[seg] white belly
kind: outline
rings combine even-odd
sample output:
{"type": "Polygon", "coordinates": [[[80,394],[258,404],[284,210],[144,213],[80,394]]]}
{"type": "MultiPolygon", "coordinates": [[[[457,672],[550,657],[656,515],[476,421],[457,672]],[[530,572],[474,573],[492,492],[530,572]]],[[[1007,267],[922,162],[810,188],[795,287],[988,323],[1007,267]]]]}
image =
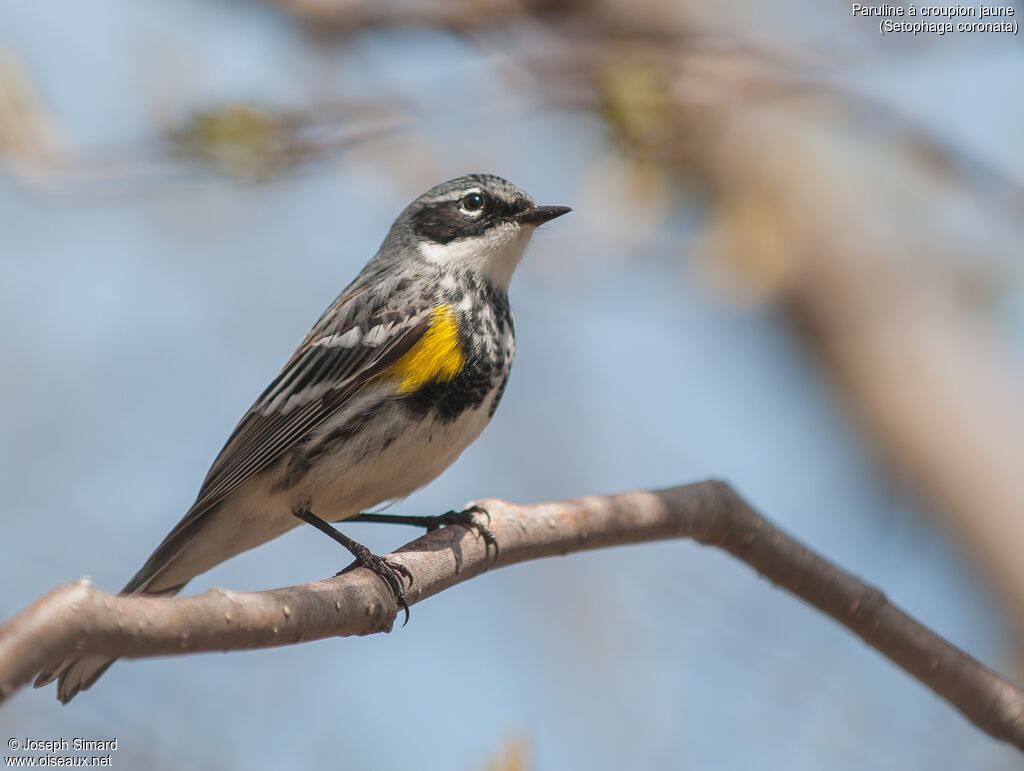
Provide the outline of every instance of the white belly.
{"type": "Polygon", "coordinates": [[[333,453],[327,454],[295,485],[283,491],[275,485],[285,464],[244,482],[219,507],[211,512],[202,528],[161,576],[161,583],[170,586],[186,581],[235,555],[269,541],[301,523],[292,513],[297,507],[306,506],[318,516],[329,521],[344,520],[387,501],[403,498],[440,475],[479,435],[489,421],[489,408],[497,394],[491,393],[478,408],[467,411],[448,424],[429,417],[414,421],[398,408],[333,453]],[[393,435],[394,439],[382,448],[381,439],[393,435]]]}
{"type": "Polygon", "coordinates": [[[403,414],[392,419],[401,421],[401,429],[387,445],[381,448],[382,438],[394,433],[395,425],[386,421],[365,431],[374,431],[378,436],[363,436],[344,451],[325,456],[295,489],[294,505],[307,505],[320,517],[333,521],[342,520],[387,501],[403,498],[436,478],[479,436],[488,421],[488,410],[491,399],[487,399],[480,407],[466,412],[450,423],[442,423],[429,417],[412,422],[403,414]]]}

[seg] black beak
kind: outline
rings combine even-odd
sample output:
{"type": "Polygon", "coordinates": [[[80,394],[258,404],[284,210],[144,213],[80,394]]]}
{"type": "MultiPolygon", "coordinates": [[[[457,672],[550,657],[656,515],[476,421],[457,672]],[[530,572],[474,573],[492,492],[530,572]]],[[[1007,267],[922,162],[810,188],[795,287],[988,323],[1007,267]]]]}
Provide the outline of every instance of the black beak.
{"type": "Polygon", "coordinates": [[[569,207],[561,206],[535,206],[523,212],[516,217],[520,224],[539,225],[568,213],[573,210],[569,207]]]}

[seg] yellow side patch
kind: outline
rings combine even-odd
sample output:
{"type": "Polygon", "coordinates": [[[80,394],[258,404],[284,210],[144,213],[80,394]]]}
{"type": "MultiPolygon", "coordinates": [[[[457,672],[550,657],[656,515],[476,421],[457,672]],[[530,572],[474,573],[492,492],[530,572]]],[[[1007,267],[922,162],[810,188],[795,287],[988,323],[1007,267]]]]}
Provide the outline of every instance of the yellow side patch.
{"type": "Polygon", "coordinates": [[[399,393],[410,393],[430,382],[446,382],[455,378],[464,366],[456,315],[450,304],[442,304],[433,309],[429,328],[420,339],[402,358],[389,368],[384,374],[401,378],[398,388],[399,393]]]}

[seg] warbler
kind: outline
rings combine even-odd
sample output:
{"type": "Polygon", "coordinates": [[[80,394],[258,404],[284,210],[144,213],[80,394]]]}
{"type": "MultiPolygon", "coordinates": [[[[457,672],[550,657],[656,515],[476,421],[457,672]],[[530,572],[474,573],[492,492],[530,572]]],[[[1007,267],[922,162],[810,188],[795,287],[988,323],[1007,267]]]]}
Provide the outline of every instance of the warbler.
{"type": "MultiPolygon", "coordinates": [[[[123,594],[175,596],[193,577],[306,521],[347,547],[356,561],[385,580],[408,618],[403,581],[412,579],[404,568],[374,554],[334,528],[328,521],[355,520],[435,527],[452,524],[475,526],[489,541],[493,538],[473,509],[426,517],[362,513],[368,509],[406,496],[441,474],[479,435],[497,409],[507,382],[516,345],[507,289],[535,227],[572,210],[564,206],[539,206],[520,188],[494,175],[470,174],[433,187],[402,210],[374,257],[326,310],[279,373],[241,419],[211,467],[192,506],[123,589],[123,594]]],[[[64,703],[92,685],[114,660],[88,654],[61,662],[39,674],[37,688],[59,677],[58,698],[64,703]]]]}

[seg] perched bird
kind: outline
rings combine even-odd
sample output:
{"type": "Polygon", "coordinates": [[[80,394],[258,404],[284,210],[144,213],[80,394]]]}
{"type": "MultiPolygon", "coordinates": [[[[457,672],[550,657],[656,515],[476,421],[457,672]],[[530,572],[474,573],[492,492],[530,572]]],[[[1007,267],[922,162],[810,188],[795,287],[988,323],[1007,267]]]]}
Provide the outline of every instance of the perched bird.
{"type": "MultiPolygon", "coordinates": [[[[209,471],[193,505],[124,588],[122,593],[168,596],[178,593],[189,580],[231,557],[274,538],[303,521],[319,528],[350,550],[358,564],[384,578],[408,617],[403,588],[404,568],[375,555],[334,528],[328,521],[353,520],[421,525],[430,529],[447,524],[475,525],[486,538],[493,538],[472,510],[425,517],[360,513],[381,503],[401,498],[433,480],[475,440],[494,414],[505,388],[514,352],[514,328],[506,290],[535,227],[571,210],[562,206],[537,206],[522,189],[495,175],[473,174],[442,183],[417,198],[399,215],[375,256],[321,316],[280,372],[237,425],[209,471]]],[[[92,685],[114,660],[88,654],[58,663],[39,674],[36,687],[58,678],[58,698],[64,703],[92,685]]]]}

